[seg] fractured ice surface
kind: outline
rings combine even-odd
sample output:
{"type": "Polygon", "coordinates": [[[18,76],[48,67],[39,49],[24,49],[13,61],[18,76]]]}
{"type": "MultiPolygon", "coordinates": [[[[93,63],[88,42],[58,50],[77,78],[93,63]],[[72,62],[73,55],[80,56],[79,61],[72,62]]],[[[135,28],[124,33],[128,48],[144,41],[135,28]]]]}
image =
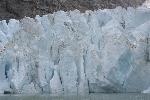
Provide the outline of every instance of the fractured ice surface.
{"type": "Polygon", "coordinates": [[[1,68],[0,73],[0,93],[6,91],[10,91],[14,93],[39,93],[62,94],[83,94],[101,92],[141,92],[145,93],[149,91],[150,83],[150,32],[150,9],[144,8],[139,8],[135,9],[131,8],[125,9],[118,7],[119,8],[108,10],[86,11],[85,13],[81,13],[77,10],[68,12],[59,11],[52,14],[41,16],[36,16],[35,19],[27,17],[19,21],[12,19],[7,25],[6,21],[0,21],[0,66],[1,68]]]}
{"type": "Polygon", "coordinates": [[[148,8],[150,8],[150,0],[145,0],[145,2],[141,5],[148,8]]]}

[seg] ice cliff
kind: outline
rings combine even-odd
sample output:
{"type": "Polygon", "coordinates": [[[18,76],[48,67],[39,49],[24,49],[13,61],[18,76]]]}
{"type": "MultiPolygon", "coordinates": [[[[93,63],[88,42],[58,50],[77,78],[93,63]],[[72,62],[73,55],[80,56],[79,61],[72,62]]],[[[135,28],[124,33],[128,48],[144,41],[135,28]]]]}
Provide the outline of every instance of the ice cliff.
{"type": "Polygon", "coordinates": [[[125,9],[118,7],[119,8],[93,11],[86,11],[85,13],[81,13],[77,10],[68,12],[60,11],[40,17],[36,15],[35,19],[26,17],[21,20],[10,19],[8,24],[5,20],[0,21],[0,93],[8,92],[15,93],[33,94],[38,93],[63,94],[85,94],[89,93],[112,92],[146,92],[150,87],[150,9],[144,8],[137,8],[135,9],[131,8],[125,9]]]}

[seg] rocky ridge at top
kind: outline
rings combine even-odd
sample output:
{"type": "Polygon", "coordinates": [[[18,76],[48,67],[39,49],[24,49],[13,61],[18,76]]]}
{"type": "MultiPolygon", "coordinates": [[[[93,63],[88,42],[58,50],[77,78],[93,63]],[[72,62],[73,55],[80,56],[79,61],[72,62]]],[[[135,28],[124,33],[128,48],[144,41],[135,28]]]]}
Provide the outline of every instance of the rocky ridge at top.
{"type": "Polygon", "coordinates": [[[84,10],[89,10],[104,9],[108,8],[110,9],[118,7],[116,6],[121,6],[126,8],[127,7],[136,7],[143,4],[142,3],[146,0],[0,0],[0,20],[6,19],[7,20],[12,18],[19,19],[20,19],[26,16],[30,17],[34,17],[37,15],[43,15],[48,13],[52,13],[61,10],[66,11],[78,9],[79,10],[82,12],[86,11],[84,10]]]}

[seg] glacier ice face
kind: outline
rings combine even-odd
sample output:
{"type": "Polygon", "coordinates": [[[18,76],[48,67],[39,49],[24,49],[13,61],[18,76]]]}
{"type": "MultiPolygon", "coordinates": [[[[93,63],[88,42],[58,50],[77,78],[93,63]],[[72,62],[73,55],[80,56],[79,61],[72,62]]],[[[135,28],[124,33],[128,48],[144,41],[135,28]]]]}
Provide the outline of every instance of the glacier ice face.
{"type": "Polygon", "coordinates": [[[39,93],[62,94],[84,94],[102,92],[143,92],[148,91],[150,84],[150,55],[149,57],[150,49],[149,45],[150,39],[149,33],[150,27],[150,9],[144,8],[139,8],[135,9],[131,8],[125,9],[118,7],[119,8],[93,11],[86,11],[85,13],[81,13],[77,10],[68,12],[60,11],[40,17],[36,15],[35,19],[27,17],[19,21],[14,19],[10,20],[8,24],[4,21],[0,21],[0,68],[1,66],[0,75],[0,93],[7,91],[14,93],[34,94],[39,93]]]}
{"type": "Polygon", "coordinates": [[[142,5],[143,6],[149,8],[150,8],[150,0],[146,0],[142,5]]]}

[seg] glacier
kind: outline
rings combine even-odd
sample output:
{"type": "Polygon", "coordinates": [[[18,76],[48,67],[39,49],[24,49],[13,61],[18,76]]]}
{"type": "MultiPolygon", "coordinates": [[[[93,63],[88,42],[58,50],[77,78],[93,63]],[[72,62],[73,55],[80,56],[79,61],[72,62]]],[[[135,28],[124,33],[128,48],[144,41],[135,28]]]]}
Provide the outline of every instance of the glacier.
{"type": "Polygon", "coordinates": [[[26,17],[20,20],[11,19],[7,24],[5,20],[1,21],[0,22],[0,93],[4,93],[8,91],[13,94],[56,94],[60,95],[65,94],[78,94],[101,93],[146,93],[150,91],[150,20],[150,9],[142,7],[136,8],[128,8],[126,9],[119,7],[115,9],[109,9],[90,11],[83,13],[77,10],[65,12],[61,11],[55,12],[51,14],[40,16],[33,18],[26,17]]]}

